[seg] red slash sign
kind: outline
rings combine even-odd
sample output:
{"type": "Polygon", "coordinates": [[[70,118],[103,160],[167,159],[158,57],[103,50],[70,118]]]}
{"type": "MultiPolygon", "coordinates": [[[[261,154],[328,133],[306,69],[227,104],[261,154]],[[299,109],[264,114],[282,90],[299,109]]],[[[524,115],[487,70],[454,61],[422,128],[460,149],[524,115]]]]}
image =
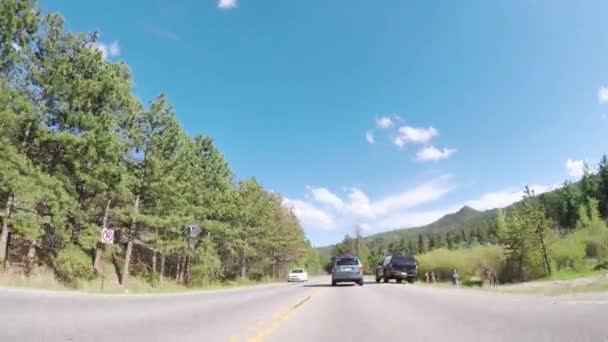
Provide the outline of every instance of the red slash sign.
{"type": "Polygon", "coordinates": [[[107,244],[112,244],[114,240],[114,232],[112,229],[104,228],[102,231],[101,242],[107,244]]]}

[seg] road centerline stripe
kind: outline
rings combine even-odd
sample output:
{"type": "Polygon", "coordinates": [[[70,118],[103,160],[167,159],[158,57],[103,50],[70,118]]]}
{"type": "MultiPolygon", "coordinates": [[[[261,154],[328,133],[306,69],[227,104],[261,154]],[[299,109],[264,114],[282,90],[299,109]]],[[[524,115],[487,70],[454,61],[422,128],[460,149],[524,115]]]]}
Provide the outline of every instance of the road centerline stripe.
{"type": "MultiPolygon", "coordinates": [[[[253,329],[253,333],[248,336],[245,340],[248,342],[261,342],[268,338],[273,333],[279,329],[286,320],[290,317],[300,308],[309,301],[319,289],[314,289],[312,293],[303,298],[296,303],[275,313],[267,322],[258,322],[253,329]]],[[[231,335],[227,340],[232,342],[241,340],[239,335],[231,335]]]]}

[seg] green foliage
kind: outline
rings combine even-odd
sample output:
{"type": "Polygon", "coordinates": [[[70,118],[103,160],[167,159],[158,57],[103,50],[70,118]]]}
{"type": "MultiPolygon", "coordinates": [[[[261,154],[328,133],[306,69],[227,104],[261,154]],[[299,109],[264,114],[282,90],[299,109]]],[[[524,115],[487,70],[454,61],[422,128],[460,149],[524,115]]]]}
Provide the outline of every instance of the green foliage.
{"type": "Polygon", "coordinates": [[[598,179],[597,190],[597,194],[595,197],[598,201],[599,210],[603,218],[608,218],[608,156],[604,155],[598,165],[598,171],[597,175],[598,179]]]}
{"type": "Polygon", "coordinates": [[[195,251],[192,269],[192,286],[203,286],[211,283],[222,277],[223,267],[221,260],[218,255],[214,244],[209,239],[204,239],[195,251]]]}
{"type": "Polygon", "coordinates": [[[97,270],[102,259],[110,257],[123,263],[121,280],[128,279],[131,263],[138,263],[134,273],[151,275],[150,282],[171,276],[178,282],[194,286],[243,277],[282,277],[292,265],[303,265],[314,272],[321,268],[318,255],[307,240],[300,224],[281,196],[267,191],[253,178],[237,183],[224,157],[208,136],[198,135],[190,138],[179,123],[170,103],[164,95],[160,95],[144,108],[132,91],[131,72],[126,64],[107,61],[93,45],[97,39],[97,33],[73,33],[64,31],[64,19],[58,14],[41,15],[35,1],[2,0],[0,4],[0,153],[0,206],[4,212],[0,240],[0,259],[6,255],[9,231],[34,246],[46,262],[55,267],[58,275],[69,282],[92,276],[91,258],[97,270]],[[103,225],[114,227],[118,233],[114,246],[101,246],[99,242],[100,230],[103,225]],[[188,223],[198,223],[203,231],[195,240],[187,238],[185,228],[188,223]],[[171,266],[153,264],[151,255],[160,255],[162,260],[171,260],[171,266]]]}
{"type": "Polygon", "coordinates": [[[499,246],[479,246],[470,249],[450,250],[443,248],[434,250],[417,256],[419,263],[419,274],[423,274],[426,272],[434,272],[437,278],[443,280],[448,280],[454,269],[456,269],[464,280],[468,279],[474,276],[478,276],[483,267],[487,267],[497,274],[503,274],[505,266],[505,257],[503,248],[499,246]]]}
{"type": "Polygon", "coordinates": [[[564,238],[559,240],[552,245],[552,258],[558,270],[572,270],[579,271],[585,267],[584,259],[585,257],[585,242],[576,232],[564,238]]]}
{"type": "MultiPolygon", "coordinates": [[[[427,251],[434,248],[441,248],[445,247],[453,249],[462,248],[469,248],[481,244],[498,243],[497,233],[494,220],[496,211],[492,210],[485,212],[480,212],[466,206],[455,213],[446,215],[437,221],[422,227],[402,229],[380,233],[363,238],[364,243],[370,250],[374,250],[379,245],[388,252],[398,252],[413,255],[427,251]]],[[[341,246],[329,246],[318,248],[319,252],[328,257],[344,250],[344,240],[341,246]]]]}
{"type": "Polygon", "coordinates": [[[548,244],[547,239],[548,232],[552,227],[552,222],[545,216],[545,212],[541,202],[534,195],[526,186],[524,198],[522,202],[518,204],[504,216],[500,213],[496,224],[499,228],[501,241],[505,248],[505,253],[509,270],[512,274],[508,277],[516,280],[522,280],[533,279],[551,273],[548,244]]]}
{"type": "Polygon", "coordinates": [[[56,272],[59,278],[69,283],[73,283],[80,279],[88,280],[93,278],[94,274],[90,258],[82,249],[75,245],[68,245],[67,247],[60,251],[54,262],[56,272]]]}

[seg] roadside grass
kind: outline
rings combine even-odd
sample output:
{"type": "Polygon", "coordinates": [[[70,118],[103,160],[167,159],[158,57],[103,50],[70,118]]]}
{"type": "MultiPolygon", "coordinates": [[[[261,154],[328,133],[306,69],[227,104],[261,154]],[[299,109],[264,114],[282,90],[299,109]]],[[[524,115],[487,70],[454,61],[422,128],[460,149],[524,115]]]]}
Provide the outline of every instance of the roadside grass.
{"type": "Polygon", "coordinates": [[[545,280],[567,280],[595,276],[605,274],[608,272],[605,270],[596,270],[589,268],[584,269],[576,271],[572,270],[559,270],[552,272],[551,276],[539,279],[540,281],[545,280]]]}
{"type": "Polygon", "coordinates": [[[605,271],[588,271],[586,272],[557,272],[550,277],[541,280],[523,283],[501,285],[494,288],[486,288],[490,290],[509,293],[523,293],[549,295],[556,295],[582,293],[595,292],[604,292],[608,291],[608,273],[605,271]]]}
{"type": "Polygon", "coordinates": [[[67,284],[57,279],[51,269],[42,267],[38,267],[28,277],[19,270],[11,269],[0,271],[0,286],[34,289],[60,291],[74,291],[86,293],[121,294],[145,294],[178,293],[246,287],[281,282],[277,279],[265,278],[258,281],[247,279],[236,281],[217,282],[207,283],[202,286],[196,287],[188,287],[178,284],[174,281],[169,279],[152,286],[148,280],[141,277],[131,276],[126,286],[121,286],[111,264],[105,266],[105,279],[103,283],[103,291],[101,277],[87,281],[79,281],[75,284],[67,284]]]}
{"type": "MultiPolygon", "coordinates": [[[[528,282],[513,284],[502,284],[495,287],[491,287],[487,285],[481,287],[477,286],[467,286],[462,284],[457,288],[462,289],[487,291],[504,293],[537,294],[551,296],[569,294],[597,292],[608,292],[608,272],[588,269],[581,271],[558,271],[552,274],[552,276],[537,280],[528,282]]],[[[426,283],[422,280],[417,283],[424,286],[430,286],[440,288],[455,288],[451,282],[447,281],[439,281],[435,283],[426,283]]]]}

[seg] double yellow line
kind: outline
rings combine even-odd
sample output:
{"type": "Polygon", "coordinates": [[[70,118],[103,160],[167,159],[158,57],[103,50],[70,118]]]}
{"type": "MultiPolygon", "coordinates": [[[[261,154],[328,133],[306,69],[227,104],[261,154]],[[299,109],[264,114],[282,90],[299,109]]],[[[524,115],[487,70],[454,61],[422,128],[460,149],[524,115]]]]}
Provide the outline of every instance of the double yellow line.
{"type": "MultiPolygon", "coordinates": [[[[316,288],[312,293],[295,304],[276,313],[271,319],[266,322],[258,323],[253,333],[246,338],[245,341],[250,342],[261,342],[268,338],[272,334],[280,328],[282,324],[302,306],[311,299],[318,290],[316,288]]],[[[228,338],[228,342],[235,342],[242,341],[239,335],[233,335],[228,338]]]]}

